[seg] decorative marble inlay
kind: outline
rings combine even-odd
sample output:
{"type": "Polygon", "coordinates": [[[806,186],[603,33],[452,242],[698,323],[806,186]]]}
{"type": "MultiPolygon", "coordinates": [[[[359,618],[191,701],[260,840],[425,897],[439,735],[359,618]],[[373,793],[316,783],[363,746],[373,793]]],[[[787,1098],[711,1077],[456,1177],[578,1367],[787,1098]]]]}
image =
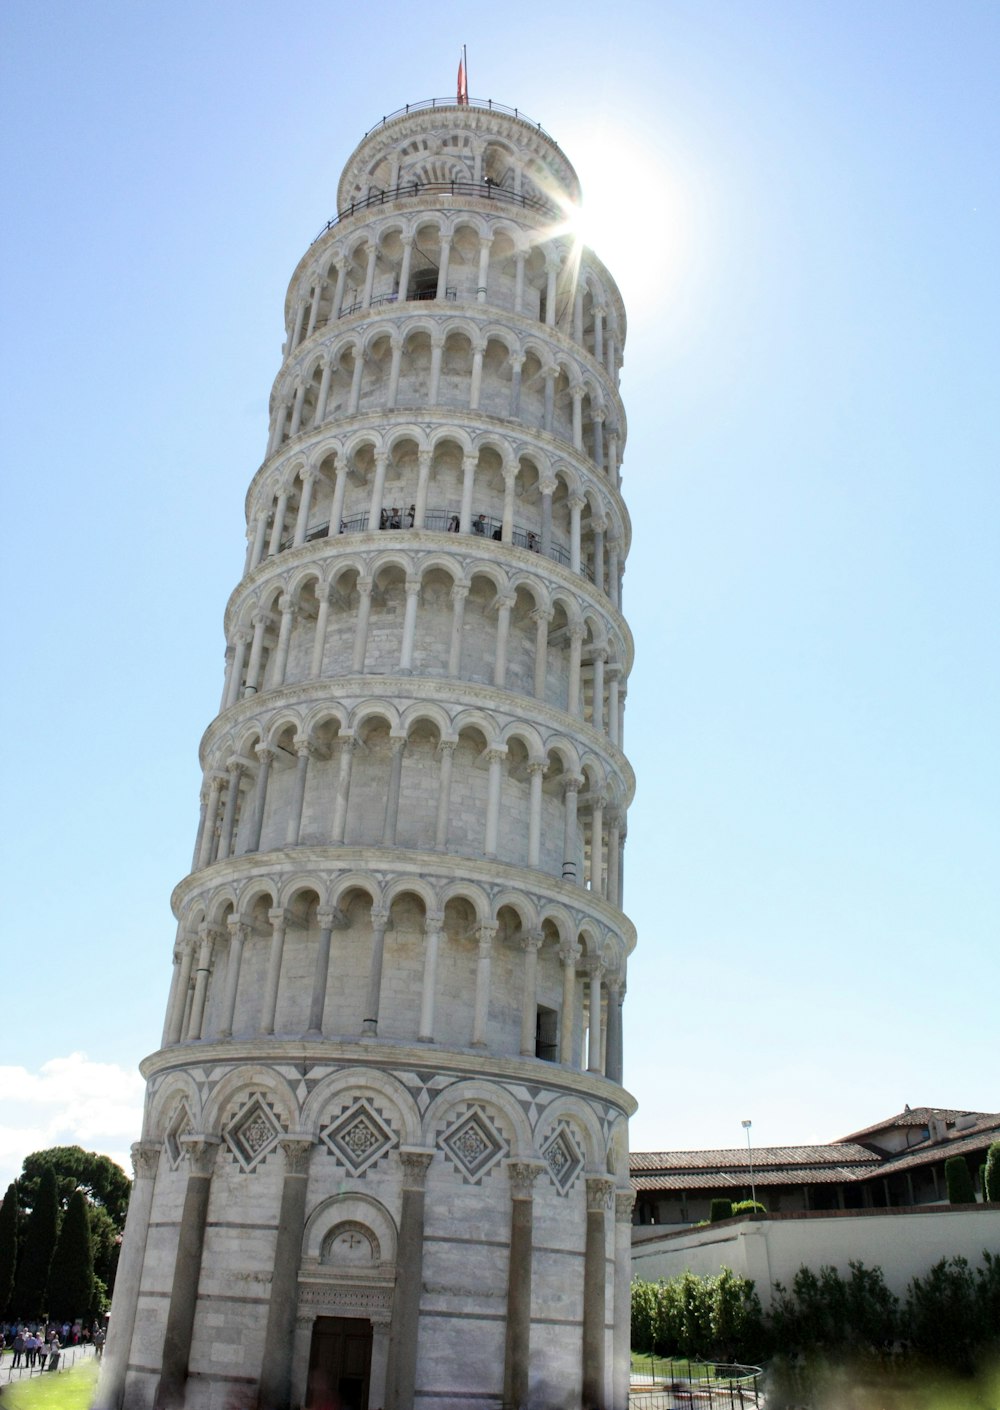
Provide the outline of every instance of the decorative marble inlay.
{"type": "Polygon", "coordinates": [[[180,1102],[166,1130],[164,1142],[171,1168],[176,1169],[179,1164],[184,1152],[180,1142],[181,1137],[194,1131],[193,1125],[189,1110],[185,1102],[180,1102]]]}
{"type": "Polygon", "coordinates": [[[459,1120],[439,1138],[438,1144],[467,1182],[478,1183],[483,1177],[507,1152],[506,1142],[483,1111],[474,1109],[459,1120]]]}
{"type": "Polygon", "coordinates": [[[561,1194],[566,1194],[572,1186],[584,1165],[583,1156],[567,1127],[563,1125],[558,1128],[542,1148],[542,1155],[554,1183],[561,1194]]]}
{"type": "Polygon", "coordinates": [[[355,1175],[359,1175],[371,1167],[397,1143],[393,1129],[368,1100],[362,1098],[350,1105],[332,1122],[320,1131],[320,1138],[330,1151],[355,1175]]]}
{"type": "Polygon", "coordinates": [[[250,1093],[249,1100],[224,1131],[224,1138],[241,1168],[248,1173],[261,1164],[276,1147],[279,1138],[284,1132],[281,1122],[264,1097],[258,1093],[250,1093]]]}

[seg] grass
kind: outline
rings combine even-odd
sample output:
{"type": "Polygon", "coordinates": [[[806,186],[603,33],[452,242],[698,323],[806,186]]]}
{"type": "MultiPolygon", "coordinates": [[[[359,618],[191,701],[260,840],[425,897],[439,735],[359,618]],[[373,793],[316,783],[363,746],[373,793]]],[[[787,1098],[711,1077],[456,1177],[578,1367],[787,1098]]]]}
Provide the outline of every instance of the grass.
{"type": "Polygon", "coordinates": [[[4,1387],[2,1399],[4,1410],[87,1410],[93,1398],[99,1364],[91,1358],[81,1365],[64,1373],[42,1374],[4,1387]]]}
{"type": "Polygon", "coordinates": [[[652,1356],[648,1353],[643,1353],[632,1350],[631,1355],[631,1372],[636,1375],[652,1376],[657,1381],[675,1377],[694,1380],[705,1379],[715,1374],[715,1364],[692,1361],[680,1357],[670,1359],[652,1356]]]}

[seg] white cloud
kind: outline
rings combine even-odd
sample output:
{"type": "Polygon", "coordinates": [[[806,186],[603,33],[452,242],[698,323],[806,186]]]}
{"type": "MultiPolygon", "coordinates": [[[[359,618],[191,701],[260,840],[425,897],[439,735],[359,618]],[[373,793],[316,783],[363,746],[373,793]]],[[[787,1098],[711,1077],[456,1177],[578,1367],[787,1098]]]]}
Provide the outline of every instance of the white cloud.
{"type": "Polygon", "coordinates": [[[109,1156],[131,1174],[128,1150],[132,1142],[140,1137],[144,1082],[139,1074],[110,1063],[93,1062],[82,1052],[47,1060],[36,1073],[16,1065],[0,1066],[0,1090],[4,1095],[0,1124],[0,1198],[10,1181],[19,1175],[25,1155],[57,1145],[79,1145],[109,1156]]]}

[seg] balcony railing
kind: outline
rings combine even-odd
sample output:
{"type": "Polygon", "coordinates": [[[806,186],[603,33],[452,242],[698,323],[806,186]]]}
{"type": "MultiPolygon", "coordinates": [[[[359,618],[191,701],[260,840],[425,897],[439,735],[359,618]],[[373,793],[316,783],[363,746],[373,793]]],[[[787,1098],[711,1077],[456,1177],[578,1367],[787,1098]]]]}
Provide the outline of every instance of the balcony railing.
{"type": "MultiPolygon", "coordinates": [[[[384,305],[405,301],[430,301],[436,299],[436,290],[422,290],[413,292],[407,299],[401,299],[399,292],[390,292],[372,298],[370,303],[366,306],[362,300],[356,300],[339,311],[338,318],[342,318],[366,309],[370,310],[379,308],[384,305]]],[[[445,291],[444,299],[451,302],[457,301],[458,292],[456,287],[448,287],[445,291]]]]}
{"type": "Polygon", "coordinates": [[[557,147],[560,146],[542,126],[519,110],[492,100],[468,99],[466,104],[459,104],[455,96],[441,98],[434,98],[409,104],[385,116],[364,134],[364,138],[396,118],[427,109],[466,106],[485,109],[514,117],[534,128],[557,147]]]}
{"type": "MultiPolygon", "coordinates": [[[[460,520],[458,512],[445,509],[430,509],[425,512],[423,530],[431,532],[458,533],[460,520]]],[[[502,535],[502,519],[481,513],[473,518],[470,532],[473,537],[500,542],[502,535]]],[[[408,529],[413,527],[410,510],[383,510],[378,528],[385,531],[408,529]]],[[[512,545],[541,554],[541,540],[538,534],[521,526],[514,526],[512,530],[512,545]]],[[[363,533],[369,529],[369,514],[361,513],[342,518],[340,528],[341,534],[363,533]]],[[[551,544],[546,556],[566,567],[572,566],[569,553],[559,545],[551,544]]],[[[310,542],[329,537],[329,522],[316,526],[307,533],[305,542],[310,542]]],[[[293,538],[288,537],[279,542],[279,552],[293,547],[293,538]]],[[[588,566],[581,566],[581,574],[593,583],[595,577],[588,566]]]]}
{"type": "Polygon", "coordinates": [[[440,182],[405,182],[381,191],[376,191],[340,210],[318,233],[313,243],[344,220],[360,212],[400,200],[427,197],[453,196],[498,201],[536,211],[552,219],[560,219],[564,216],[557,205],[541,197],[513,191],[489,180],[479,182],[462,181],[440,182]]]}

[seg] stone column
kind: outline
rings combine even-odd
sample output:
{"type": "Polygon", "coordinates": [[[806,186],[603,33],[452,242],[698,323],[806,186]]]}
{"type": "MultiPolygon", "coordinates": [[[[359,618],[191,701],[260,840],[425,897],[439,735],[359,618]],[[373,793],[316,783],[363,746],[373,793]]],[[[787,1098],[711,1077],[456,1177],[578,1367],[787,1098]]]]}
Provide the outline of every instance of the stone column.
{"type": "Polygon", "coordinates": [[[316,680],[322,676],[323,663],[330,608],[329,586],[320,584],[318,588],[318,608],[310,667],[310,679],[316,680]]]}
{"type": "Polygon", "coordinates": [[[284,1154],[285,1165],[273,1263],[258,1403],[269,1410],[290,1410],[292,1359],[298,1298],[297,1280],[300,1264],[310,1157],[314,1143],[310,1136],[283,1136],[278,1142],[284,1154]]]}
{"type": "Polygon", "coordinates": [[[582,1394],[582,1410],[605,1410],[606,1402],[605,1380],[606,1308],[607,1261],[606,1252],[606,1216],[611,1207],[615,1189],[613,1180],[600,1176],[588,1176],[586,1180],[587,1212],[584,1275],[582,1394]]]}
{"type": "Polygon", "coordinates": [[[282,965],[287,919],[287,912],[282,908],[274,908],[267,914],[272,927],[272,935],[267,976],[262,1011],[261,1032],[266,1035],[271,1035],[274,1031],[275,1017],[282,965]]]}
{"type": "Polygon", "coordinates": [[[293,547],[301,546],[305,541],[307,531],[313,492],[318,475],[315,471],[304,471],[301,476],[302,482],[302,490],[297,515],[293,539],[293,547]]]}
{"type": "Polygon", "coordinates": [[[486,302],[489,255],[493,241],[493,237],[481,236],[478,275],[478,281],[476,295],[478,303],[482,304],[486,302]]]}
{"type": "Polygon", "coordinates": [[[479,409],[482,379],[484,348],[482,344],[476,344],[473,349],[473,363],[470,381],[470,410],[475,411],[479,409]]]}
{"type": "Polygon", "coordinates": [[[289,439],[294,438],[300,430],[306,388],[305,381],[299,380],[296,385],[295,393],[292,411],[291,424],[289,430],[289,439]]]}
{"type": "Polygon", "coordinates": [[[543,783],[546,766],[545,761],[528,763],[527,768],[529,776],[529,816],[528,839],[528,865],[537,868],[540,864],[540,851],[543,783]]]}
{"type": "Polygon", "coordinates": [[[592,724],[594,728],[603,732],[605,727],[604,718],[605,666],[608,654],[606,648],[598,647],[592,652],[592,724]]]}
{"type": "Polygon", "coordinates": [[[388,1361],[388,1353],[391,1330],[391,1311],[372,1311],[368,1314],[372,1325],[372,1346],[369,1379],[369,1406],[379,1407],[386,1406],[388,1361]]]}
{"type": "Polygon", "coordinates": [[[280,617],[279,630],[272,675],[272,688],[280,688],[284,683],[290,644],[290,639],[296,611],[294,601],[284,594],[279,601],[280,617]]]}
{"type": "Polygon", "coordinates": [[[261,673],[261,668],[265,631],[270,621],[270,617],[267,612],[259,611],[253,614],[252,623],[254,628],[244,691],[244,698],[254,695],[257,691],[261,673]]]}
{"type": "Polygon", "coordinates": [[[205,923],[199,927],[200,942],[197,968],[195,974],[195,986],[190,1015],[187,1036],[188,1041],[196,1041],[201,1038],[207,994],[207,989],[215,943],[220,936],[219,932],[205,923]]]}
{"type": "Polygon", "coordinates": [[[603,966],[599,960],[591,960],[588,965],[590,983],[589,996],[589,1018],[588,1071],[602,1076],[604,1070],[602,1058],[602,992],[603,966]]]}
{"type": "Polygon", "coordinates": [[[507,756],[506,747],[486,749],[485,756],[489,765],[487,803],[484,846],[484,855],[487,859],[496,857],[498,850],[499,824],[501,801],[503,763],[507,756]]]}
{"type": "Polygon", "coordinates": [[[440,395],[440,382],[444,343],[441,333],[436,333],[431,335],[431,359],[429,376],[428,403],[432,407],[437,405],[440,395]]]}
{"type": "Polygon", "coordinates": [[[533,690],[534,698],[544,700],[546,692],[548,634],[552,613],[543,609],[536,609],[530,614],[536,625],[533,690]]]}
{"type": "Polygon", "coordinates": [[[413,655],[415,642],[417,611],[421,586],[419,579],[407,579],[405,586],[406,599],[402,632],[402,641],[399,674],[404,675],[412,674],[413,655]]]}
{"type": "Polygon", "coordinates": [[[182,936],[176,962],[178,966],[163,1037],[164,1046],[174,1045],[180,1041],[194,958],[196,940],[191,936],[182,936]]]}
{"type": "Polygon", "coordinates": [[[180,1142],[185,1150],[189,1171],[180,1225],[178,1245],[168,1309],[160,1375],[154,1398],[154,1410],[179,1410],[183,1407],[202,1258],[204,1233],[208,1209],[212,1175],[220,1138],[203,1135],[181,1135],[180,1142]]]}
{"type": "Polygon", "coordinates": [[[354,364],[352,374],[352,380],[349,395],[348,414],[353,415],[357,414],[360,401],[361,389],[365,360],[363,351],[359,343],[354,348],[354,364]]]}
{"type": "Polygon", "coordinates": [[[583,316],[583,309],[584,287],[578,280],[574,296],[573,317],[573,340],[580,345],[584,347],[583,316]]]}
{"type": "Polygon", "coordinates": [[[523,312],[525,265],[528,251],[518,249],[515,254],[515,285],[514,312],[519,314],[523,312]]]}
{"type": "Polygon", "coordinates": [[[306,301],[303,300],[298,303],[296,310],[296,314],[291,337],[289,341],[288,350],[291,351],[300,343],[301,332],[307,306],[306,301]]]}
{"type": "Polygon", "coordinates": [[[603,430],[605,413],[601,407],[594,407],[592,411],[593,445],[593,459],[597,470],[604,470],[604,439],[603,430]]]}
{"type": "Polygon", "coordinates": [[[369,246],[368,255],[368,261],[362,299],[362,307],[366,309],[371,307],[372,295],[377,263],[378,250],[376,241],[372,240],[369,246]]]}
{"type": "Polygon", "coordinates": [[[436,291],[436,298],[443,301],[446,297],[448,272],[451,243],[450,238],[442,238],[440,245],[440,261],[438,273],[438,281],[436,291]]]}
{"type": "Polygon", "coordinates": [[[132,1144],[131,1151],[134,1175],[115,1283],[115,1316],[109,1324],[107,1343],[101,1364],[100,1379],[95,1400],[95,1410],[119,1410],[123,1402],[126,1375],[133,1334],[160,1149],[159,1143],[144,1141],[132,1144]]]}
{"type": "Polygon", "coordinates": [[[241,916],[230,916],[227,923],[230,935],[226,967],[226,979],[222,1006],[223,1010],[219,1034],[220,1038],[230,1038],[232,1035],[237,995],[244,945],[250,934],[250,927],[241,916]]]}
{"type": "Polygon", "coordinates": [[[510,545],[513,540],[513,523],[515,490],[517,471],[517,465],[509,465],[504,468],[504,496],[502,516],[501,538],[503,543],[510,545]]]}
{"type": "Polygon", "coordinates": [[[452,587],[450,594],[453,609],[449,650],[448,673],[449,677],[460,678],[462,637],[463,633],[465,604],[470,588],[464,584],[457,584],[452,587]]]}
{"type": "Polygon", "coordinates": [[[344,841],[350,791],[350,785],[354,752],[357,741],[355,735],[345,734],[340,737],[340,751],[339,768],[333,817],[331,829],[331,842],[342,845],[344,841]]]}
{"type": "Polygon", "coordinates": [[[519,419],[521,406],[522,371],[525,359],[523,355],[511,354],[510,358],[511,374],[511,389],[509,415],[512,420],[519,419]]]}
{"type": "Polygon", "coordinates": [[[378,1029],[385,932],[389,921],[388,911],[372,909],[371,920],[373,937],[365,1013],[362,1024],[362,1034],[376,1036],[378,1029]]]}
{"type": "Polygon", "coordinates": [[[472,1040],[472,1047],[486,1047],[486,1033],[488,1021],[490,989],[492,946],[498,927],[494,925],[480,925],[479,930],[479,945],[477,962],[472,1040]]]}
{"type": "Polygon", "coordinates": [[[603,361],[604,354],[603,331],[603,322],[605,311],[604,307],[596,304],[593,311],[594,317],[594,358],[599,363],[603,361]]]}
{"type": "Polygon", "coordinates": [[[447,843],[451,786],[454,753],[458,740],[444,738],[439,741],[438,748],[441,758],[435,830],[435,850],[445,850],[447,843]]]}
{"type": "Polygon", "coordinates": [[[296,846],[299,842],[303,817],[309,760],[314,752],[312,741],[297,735],[293,741],[297,756],[292,805],[285,840],[286,846],[296,846]]]}
{"type": "Polygon", "coordinates": [[[260,847],[270,771],[277,756],[277,750],[266,744],[258,744],[255,750],[259,763],[246,848],[248,852],[258,851],[260,847]]]}
{"type": "Polygon", "coordinates": [[[572,436],[574,448],[579,452],[583,453],[582,416],[582,402],[585,391],[581,385],[575,385],[571,388],[572,410],[572,436]]]}
{"type": "Polygon", "coordinates": [[[229,708],[236,703],[240,697],[243,684],[243,674],[247,650],[251,637],[246,631],[240,630],[235,635],[235,644],[228,682],[223,704],[223,708],[229,708]]]}
{"type": "Polygon", "coordinates": [[[328,401],[330,383],[332,375],[332,364],[328,355],[323,359],[320,386],[317,397],[314,420],[314,426],[319,427],[325,419],[328,401]]]}
{"type": "Polygon", "coordinates": [[[347,483],[347,465],[343,463],[338,463],[335,474],[335,480],[330,522],[328,528],[328,537],[333,537],[340,534],[347,483]]]}
{"type": "Polygon", "coordinates": [[[412,256],[413,236],[407,236],[402,238],[403,251],[401,261],[398,288],[398,301],[406,301],[408,297],[408,288],[412,256]]]}
{"type": "Polygon", "coordinates": [[[554,327],[556,322],[556,293],[557,287],[558,265],[555,261],[549,260],[546,264],[546,273],[547,277],[546,292],[545,322],[547,326],[554,327]]]}
{"type": "Polygon", "coordinates": [[[399,335],[393,335],[390,340],[391,354],[389,381],[387,395],[387,408],[392,411],[397,406],[403,346],[402,339],[399,335]]]}
{"type": "Polygon", "coordinates": [[[548,433],[553,433],[555,402],[555,384],[559,369],[552,364],[543,368],[544,390],[543,428],[548,433]]]}
{"type": "Polygon", "coordinates": [[[581,952],[575,944],[562,943],[557,953],[563,965],[563,989],[560,1022],[560,1064],[567,1066],[574,1066],[576,995],[577,972],[576,965],[581,952]]]}
{"type": "MultiPolygon", "coordinates": [[[[373,583],[373,579],[360,577],[357,581],[359,600],[352,659],[352,672],[359,674],[364,670],[373,583]]],[[[374,527],[378,528],[376,519],[374,527]]]]}
{"type": "Polygon", "coordinates": [[[608,873],[607,898],[612,904],[620,906],[620,878],[619,874],[620,862],[621,828],[621,816],[618,810],[611,812],[609,822],[608,855],[608,873]]]}
{"type": "Polygon", "coordinates": [[[347,267],[345,259],[341,259],[336,262],[337,277],[331,311],[330,322],[332,323],[340,317],[343,305],[343,297],[345,288],[347,267]]]}
{"type": "Polygon", "coordinates": [[[414,528],[423,529],[425,524],[427,496],[432,458],[431,452],[426,450],[418,451],[418,479],[414,512],[414,528]]]}
{"type": "Polygon", "coordinates": [[[605,800],[603,793],[592,794],[591,805],[591,842],[590,865],[590,889],[594,895],[604,896],[604,882],[603,819],[605,800]]]}
{"type": "Polygon", "coordinates": [[[268,513],[262,510],[257,517],[248,565],[248,571],[255,569],[261,561],[264,553],[268,523],[268,513]]]}
{"type": "Polygon", "coordinates": [[[218,859],[226,859],[231,855],[241,781],[247,763],[242,758],[233,758],[227,763],[228,785],[218,852],[218,859]]]}
{"type": "Polygon", "coordinates": [[[390,739],[390,768],[383,821],[382,846],[394,846],[396,841],[403,760],[407,737],[394,735],[390,739]]]}
{"type": "Polygon", "coordinates": [[[511,612],[516,600],[514,595],[497,597],[498,617],[493,684],[501,689],[506,687],[507,653],[511,612]]]}
{"type": "Polygon", "coordinates": [[[523,972],[520,1047],[520,1056],[535,1057],[537,1018],[537,971],[538,953],[544,939],[543,932],[537,931],[523,935],[520,944],[525,953],[523,972]]]}
{"type": "Polygon", "coordinates": [[[388,462],[388,454],[384,452],[375,452],[375,471],[369,509],[368,530],[374,531],[379,529],[384,493],[384,488],[388,462]]]}
{"type": "Polygon", "coordinates": [[[584,782],[582,777],[575,775],[567,775],[563,781],[565,806],[564,817],[564,835],[562,877],[564,881],[577,882],[577,860],[578,844],[577,811],[578,793],[584,782]]]}
{"type": "Polygon", "coordinates": [[[551,557],[553,495],[555,488],[555,482],[544,482],[540,485],[541,499],[541,538],[540,551],[543,556],[551,557]]]}
{"type": "MultiPolygon", "coordinates": [[[[570,567],[573,572],[581,573],[581,513],[585,503],[582,497],[573,494],[568,501],[571,517],[570,534],[571,538],[570,549],[570,567]]],[[[578,404],[574,398],[574,408],[578,404]]]]}
{"type": "Polygon", "coordinates": [[[329,968],[331,941],[334,919],[333,912],[317,912],[317,921],[320,927],[320,935],[316,954],[307,1034],[312,1037],[322,1036],[322,1032],[329,968]]]}
{"type": "Polygon", "coordinates": [[[580,678],[582,655],[582,645],[585,632],[583,626],[575,625],[570,627],[569,634],[570,643],[569,660],[567,711],[580,718],[582,714],[582,693],[580,689],[580,678]]]}
{"type": "Polygon", "coordinates": [[[610,742],[614,745],[619,746],[619,693],[620,667],[614,663],[608,671],[608,727],[607,731],[610,742]]]}
{"type": "Polygon", "coordinates": [[[461,533],[467,534],[471,531],[472,501],[476,468],[478,461],[478,457],[472,454],[463,456],[463,482],[459,529],[461,533]]]}
{"type": "Polygon", "coordinates": [[[607,994],[607,1025],[605,1074],[609,1079],[621,1084],[623,1076],[622,1027],[622,1005],[624,994],[623,986],[619,976],[614,974],[609,976],[606,986],[607,994]]]}
{"type": "Polygon", "coordinates": [[[399,1154],[403,1172],[402,1195],[397,1254],[397,1272],[387,1377],[386,1410],[412,1410],[414,1400],[423,1262],[425,1187],[427,1171],[433,1158],[433,1151],[401,1146],[399,1154]]]}
{"type": "Polygon", "coordinates": [[[614,1308],[613,1367],[612,1376],[612,1403],[615,1410],[626,1410],[629,1398],[630,1370],[631,1273],[631,1236],[632,1212],[636,1192],[616,1190],[614,1196],[615,1223],[614,1308]]]}
{"type": "Polygon", "coordinates": [[[421,998],[421,1006],[418,1039],[423,1042],[433,1042],[434,1015],[436,992],[436,971],[444,917],[442,913],[428,913],[425,918],[425,951],[421,998]]]}
{"type": "Polygon", "coordinates": [[[506,1162],[511,1194],[511,1229],[508,1268],[506,1333],[505,1342],[503,1404],[506,1410],[520,1410],[528,1404],[529,1388],[533,1231],[533,1184],[543,1168],[539,1162],[511,1160],[506,1162]]]}

